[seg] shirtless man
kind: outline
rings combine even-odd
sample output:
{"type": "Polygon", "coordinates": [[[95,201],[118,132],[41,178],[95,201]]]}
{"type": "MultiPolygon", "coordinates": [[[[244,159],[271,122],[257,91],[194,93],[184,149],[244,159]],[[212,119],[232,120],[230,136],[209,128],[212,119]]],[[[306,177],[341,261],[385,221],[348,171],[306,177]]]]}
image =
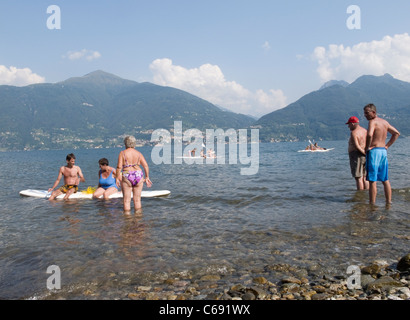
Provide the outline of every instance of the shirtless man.
{"type": "Polygon", "coordinates": [[[382,119],[377,116],[376,106],[369,104],[364,107],[364,114],[369,122],[366,141],[366,159],[367,179],[369,182],[369,199],[371,204],[376,203],[377,187],[376,182],[380,180],[383,184],[386,201],[386,204],[390,204],[392,196],[391,186],[388,177],[388,172],[387,149],[397,140],[400,135],[399,131],[388,123],[386,120],[382,119]],[[387,133],[391,133],[391,138],[386,145],[387,133]]]}
{"type": "Polygon", "coordinates": [[[79,166],[75,166],[75,155],[71,153],[66,156],[67,165],[60,168],[58,176],[52,188],[48,189],[48,192],[53,191],[51,195],[49,200],[53,200],[62,193],[66,194],[63,200],[68,200],[69,196],[78,191],[78,185],[80,181],[85,183],[85,179],[79,166]],[[64,175],[64,185],[57,190],[52,191],[57,187],[62,177],[64,175]]]}
{"type": "Polygon", "coordinates": [[[349,118],[347,124],[351,132],[351,134],[348,145],[348,150],[350,162],[351,172],[356,181],[357,190],[365,190],[369,189],[369,184],[366,180],[366,154],[365,150],[366,144],[367,130],[360,126],[358,118],[353,116],[349,118]]]}

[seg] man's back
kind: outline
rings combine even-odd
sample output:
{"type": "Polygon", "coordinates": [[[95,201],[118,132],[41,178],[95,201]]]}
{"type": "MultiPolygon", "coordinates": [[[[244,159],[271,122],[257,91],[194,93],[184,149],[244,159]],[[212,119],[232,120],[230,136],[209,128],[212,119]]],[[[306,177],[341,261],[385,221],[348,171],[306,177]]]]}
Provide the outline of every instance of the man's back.
{"type": "Polygon", "coordinates": [[[371,148],[380,147],[385,147],[386,145],[387,134],[389,126],[389,123],[385,120],[378,117],[374,119],[369,121],[369,134],[372,134],[372,139],[371,143],[369,147],[371,148]]]}
{"type": "Polygon", "coordinates": [[[352,131],[351,132],[351,137],[349,141],[349,147],[348,152],[356,151],[360,151],[361,153],[365,154],[364,150],[365,150],[366,143],[367,131],[366,129],[360,126],[357,127],[357,128],[352,131]]]}

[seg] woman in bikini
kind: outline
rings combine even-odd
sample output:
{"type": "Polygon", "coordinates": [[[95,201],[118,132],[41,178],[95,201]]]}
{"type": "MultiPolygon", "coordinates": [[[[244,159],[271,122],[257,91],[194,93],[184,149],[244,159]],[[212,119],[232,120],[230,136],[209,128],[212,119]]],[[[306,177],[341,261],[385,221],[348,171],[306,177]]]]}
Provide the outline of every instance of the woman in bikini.
{"type": "Polygon", "coordinates": [[[99,165],[100,169],[98,174],[99,180],[99,184],[97,190],[93,194],[93,198],[98,198],[102,195],[104,199],[109,199],[109,196],[117,192],[120,184],[119,180],[117,179],[116,170],[109,166],[109,161],[105,158],[99,159],[99,165]]]}
{"type": "Polygon", "coordinates": [[[117,176],[122,182],[122,186],[124,209],[125,213],[131,211],[131,195],[133,195],[134,208],[135,212],[141,209],[141,194],[143,187],[143,183],[146,182],[147,186],[151,188],[152,183],[149,177],[149,167],[143,155],[135,149],[136,145],[136,139],[132,136],[127,136],[124,140],[125,147],[126,149],[120,152],[118,159],[117,170],[117,176]],[[144,174],[140,166],[142,166],[146,176],[144,180],[144,174]]]}

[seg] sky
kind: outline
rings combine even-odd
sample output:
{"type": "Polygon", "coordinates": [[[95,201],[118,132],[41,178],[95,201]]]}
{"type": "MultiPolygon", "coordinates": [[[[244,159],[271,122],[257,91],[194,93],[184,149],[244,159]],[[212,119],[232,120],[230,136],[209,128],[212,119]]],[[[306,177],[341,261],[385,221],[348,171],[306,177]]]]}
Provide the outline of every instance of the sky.
{"type": "Polygon", "coordinates": [[[410,0],[381,1],[377,0],[317,0],[303,1],[251,0],[101,0],[97,1],[85,0],[0,0],[0,85],[23,86],[36,83],[54,83],[100,70],[114,74],[122,78],[181,89],[232,111],[259,117],[284,107],[319,88],[328,80],[344,80],[350,83],[362,75],[381,75],[388,73],[399,80],[410,81],[410,0]]]}

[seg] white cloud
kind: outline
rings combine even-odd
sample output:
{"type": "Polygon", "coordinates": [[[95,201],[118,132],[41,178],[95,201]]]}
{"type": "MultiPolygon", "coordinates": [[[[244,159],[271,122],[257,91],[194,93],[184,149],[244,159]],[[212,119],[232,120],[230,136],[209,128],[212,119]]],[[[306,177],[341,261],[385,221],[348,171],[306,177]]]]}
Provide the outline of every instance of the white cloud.
{"type": "Polygon", "coordinates": [[[45,83],[45,78],[38,75],[34,73],[28,68],[17,68],[13,66],[7,67],[3,65],[0,65],[0,85],[6,85],[23,86],[38,83],[45,83]]]}
{"type": "Polygon", "coordinates": [[[227,81],[221,69],[216,65],[206,64],[202,65],[198,68],[189,69],[173,64],[172,60],[165,58],[155,60],[151,63],[150,68],[153,73],[153,82],[158,85],[174,87],[186,91],[210,102],[238,113],[249,114],[259,116],[266,114],[286,106],[286,98],[284,94],[281,90],[271,90],[267,92],[260,90],[253,92],[234,81],[227,81]]]}
{"type": "Polygon", "coordinates": [[[93,51],[85,49],[83,49],[79,51],[70,51],[65,54],[67,55],[63,55],[63,58],[66,58],[70,60],[77,60],[84,59],[88,61],[91,61],[97,59],[101,57],[101,54],[97,51],[93,51]]]}
{"type": "Polygon", "coordinates": [[[367,42],[362,42],[353,46],[335,45],[336,44],[329,45],[327,49],[324,47],[316,47],[312,55],[313,59],[317,61],[318,65],[317,71],[322,81],[337,80],[344,80],[350,82],[362,75],[381,75],[388,73],[395,77],[406,81],[410,81],[410,37],[407,33],[390,36],[385,36],[382,40],[367,42]]]}

